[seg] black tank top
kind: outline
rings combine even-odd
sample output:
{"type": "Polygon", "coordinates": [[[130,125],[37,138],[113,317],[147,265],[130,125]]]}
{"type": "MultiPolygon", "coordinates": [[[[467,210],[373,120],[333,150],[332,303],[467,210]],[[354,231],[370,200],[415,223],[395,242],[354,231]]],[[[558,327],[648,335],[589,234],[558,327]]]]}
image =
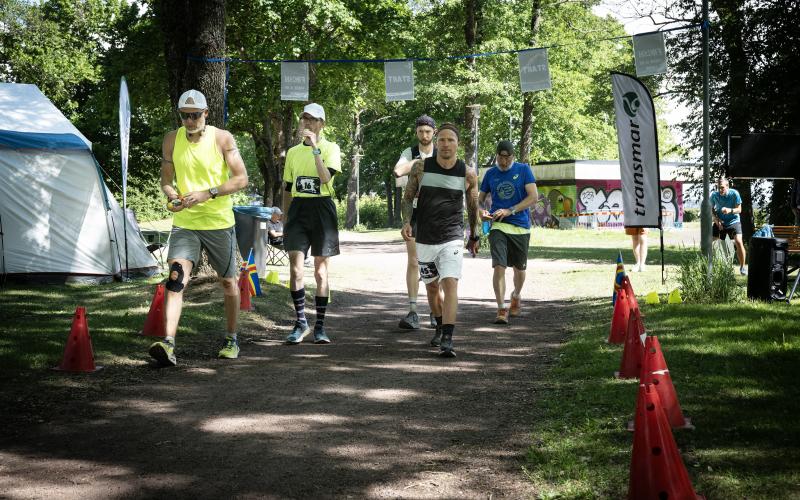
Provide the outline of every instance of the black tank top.
{"type": "Polygon", "coordinates": [[[464,229],[464,202],[466,166],[462,160],[457,160],[456,164],[451,169],[444,169],[438,163],[436,157],[432,157],[425,160],[423,173],[416,211],[416,241],[423,244],[440,244],[463,239],[464,229]]]}

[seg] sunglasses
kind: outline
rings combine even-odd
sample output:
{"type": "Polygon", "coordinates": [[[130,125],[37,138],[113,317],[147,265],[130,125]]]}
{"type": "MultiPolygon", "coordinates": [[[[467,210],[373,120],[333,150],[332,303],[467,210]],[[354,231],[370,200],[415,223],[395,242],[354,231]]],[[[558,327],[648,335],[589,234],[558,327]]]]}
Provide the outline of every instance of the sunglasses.
{"type": "Polygon", "coordinates": [[[183,120],[191,119],[195,121],[199,119],[204,113],[204,111],[192,112],[185,112],[179,111],[180,118],[183,120]]]}

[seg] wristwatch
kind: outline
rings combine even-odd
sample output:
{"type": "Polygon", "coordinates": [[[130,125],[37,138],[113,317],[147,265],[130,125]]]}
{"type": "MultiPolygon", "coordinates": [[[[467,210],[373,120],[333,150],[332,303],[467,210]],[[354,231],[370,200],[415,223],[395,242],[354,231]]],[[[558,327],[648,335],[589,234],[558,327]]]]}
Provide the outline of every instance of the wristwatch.
{"type": "Polygon", "coordinates": [[[517,210],[515,206],[512,206],[511,211],[511,215],[515,215],[517,212],[517,210]]]}
{"type": "Polygon", "coordinates": [[[219,192],[217,187],[212,187],[208,190],[211,196],[211,199],[215,199],[217,197],[218,193],[219,192]]]}
{"type": "Polygon", "coordinates": [[[319,155],[321,154],[321,150],[319,148],[316,148],[312,149],[312,154],[315,155],[319,155]]]}

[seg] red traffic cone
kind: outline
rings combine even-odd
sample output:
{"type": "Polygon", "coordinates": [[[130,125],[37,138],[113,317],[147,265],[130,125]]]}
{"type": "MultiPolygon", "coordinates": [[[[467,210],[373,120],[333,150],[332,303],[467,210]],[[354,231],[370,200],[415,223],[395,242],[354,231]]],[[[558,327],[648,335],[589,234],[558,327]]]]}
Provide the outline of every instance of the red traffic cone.
{"type": "Polygon", "coordinates": [[[625,338],[627,326],[630,314],[630,309],[625,290],[620,288],[614,307],[609,336],[607,342],[613,344],[622,344],[625,338]]]}
{"type": "Polygon", "coordinates": [[[254,306],[251,301],[251,293],[249,281],[249,277],[246,270],[240,274],[238,285],[240,297],[240,310],[245,311],[251,311],[255,310],[254,306]]]}
{"type": "Polygon", "coordinates": [[[615,372],[615,377],[620,378],[637,378],[640,374],[643,355],[643,346],[641,338],[638,332],[637,323],[634,311],[631,311],[626,331],[625,343],[619,371],[615,372]]]}
{"type": "Polygon", "coordinates": [[[641,311],[637,307],[630,310],[630,317],[633,318],[635,325],[635,331],[636,335],[640,337],[640,339],[645,332],[645,328],[643,323],[641,311]]]}
{"type": "Polygon", "coordinates": [[[140,335],[158,337],[166,337],[164,318],[164,284],[158,284],[147,316],[142,330],[140,335]]]}
{"type": "Polygon", "coordinates": [[[631,283],[627,275],[623,280],[623,289],[625,289],[627,298],[631,308],[639,312],[639,306],[631,283]]]}
{"type": "Polygon", "coordinates": [[[656,390],[649,384],[640,384],[635,419],[635,431],[630,471],[628,500],[669,498],[671,500],[694,500],[704,498],[695,493],[663,410],[656,390]]]}
{"type": "Polygon", "coordinates": [[[102,369],[102,367],[96,366],[93,357],[93,351],[86,318],[86,312],[84,307],[79,306],[76,309],[70,333],[65,348],[62,360],[58,367],[53,368],[60,371],[91,373],[102,369]]]}
{"type": "Polygon", "coordinates": [[[660,344],[656,336],[651,336],[646,339],[645,345],[644,358],[642,365],[642,374],[639,379],[641,383],[652,384],[658,393],[661,404],[666,413],[669,424],[672,428],[692,429],[691,420],[683,415],[660,344]]]}

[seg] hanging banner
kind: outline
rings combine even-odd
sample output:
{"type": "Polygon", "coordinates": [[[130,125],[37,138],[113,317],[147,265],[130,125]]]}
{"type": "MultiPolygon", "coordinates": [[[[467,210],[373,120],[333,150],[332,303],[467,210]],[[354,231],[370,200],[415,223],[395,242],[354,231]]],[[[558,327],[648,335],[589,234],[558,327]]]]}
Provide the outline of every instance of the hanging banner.
{"type": "Polygon", "coordinates": [[[125,77],[121,77],[119,100],[119,127],[122,180],[122,186],[123,208],[127,208],[127,176],[129,152],[130,124],[131,115],[130,110],[129,95],[125,77]]]}
{"type": "Polygon", "coordinates": [[[547,49],[540,49],[526,50],[518,53],[520,84],[522,92],[529,92],[533,91],[546,90],[551,88],[551,81],[550,76],[547,49]]]}
{"type": "Polygon", "coordinates": [[[630,75],[612,72],[611,76],[618,138],[624,219],[624,227],[640,227],[661,228],[661,219],[659,181],[660,175],[655,113],[651,95],[642,82],[630,75]]]}
{"type": "Polygon", "coordinates": [[[637,35],[633,36],[633,43],[635,63],[636,75],[640,77],[644,76],[667,73],[667,65],[664,38],[662,31],[655,33],[637,35]]]}
{"type": "Polygon", "coordinates": [[[414,91],[413,61],[400,61],[398,62],[384,62],[386,102],[411,100],[415,100],[414,91]]]}
{"type": "Polygon", "coordinates": [[[308,62],[281,62],[281,100],[286,101],[307,101],[309,92],[308,66],[308,62]]]}

